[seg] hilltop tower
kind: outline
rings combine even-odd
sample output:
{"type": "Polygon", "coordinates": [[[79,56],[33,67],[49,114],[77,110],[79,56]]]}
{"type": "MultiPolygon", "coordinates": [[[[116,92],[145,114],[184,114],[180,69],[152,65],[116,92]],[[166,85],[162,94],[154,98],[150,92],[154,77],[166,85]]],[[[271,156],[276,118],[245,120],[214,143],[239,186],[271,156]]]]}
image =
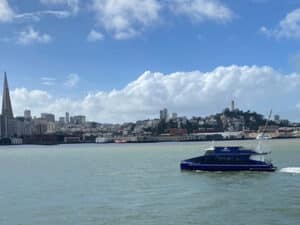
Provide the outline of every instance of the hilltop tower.
{"type": "Polygon", "coordinates": [[[235,103],[233,99],[231,102],[231,111],[234,111],[235,109],[235,103]]]}

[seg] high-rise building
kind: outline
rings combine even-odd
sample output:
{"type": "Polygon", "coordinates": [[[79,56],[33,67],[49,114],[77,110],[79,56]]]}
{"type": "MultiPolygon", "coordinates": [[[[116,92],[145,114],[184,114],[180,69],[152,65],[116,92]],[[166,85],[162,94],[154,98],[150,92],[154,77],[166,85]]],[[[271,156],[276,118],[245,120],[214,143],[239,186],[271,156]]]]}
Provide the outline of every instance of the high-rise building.
{"type": "Polygon", "coordinates": [[[70,116],[69,112],[66,112],[66,118],[65,116],[66,121],[65,121],[67,124],[70,123],[70,116]]]}
{"type": "Polygon", "coordinates": [[[1,125],[1,136],[5,138],[8,138],[13,136],[14,134],[15,126],[13,113],[10,96],[7,78],[6,72],[5,71],[4,76],[3,92],[2,99],[2,106],[1,125]]]}
{"type": "Polygon", "coordinates": [[[163,121],[167,121],[168,117],[168,111],[166,108],[160,111],[160,120],[163,121]]]}
{"type": "Polygon", "coordinates": [[[59,121],[60,124],[64,124],[66,120],[65,121],[65,117],[59,117],[58,123],[59,121]]]}
{"type": "Polygon", "coordinates": [[[177,113],[172,113],[172,119],[177,119],[177,113]]]}
{"type": "Polygon", "coordinates": [[[81,125],[86,123],[86,117],[82,115],[77,115],[79,116],[75,116],[71,117],[71,123],[74,124],[81,125]]]}
{"type": "Polygon", "coordinates": [[[25,110],[24,113],[24,119],[27,120],[31,120],[32,119],[31,112],[30,110],[25,110]]]}
{"type": "Polygon", "coordinates": [[[275,116],[274,114],[274,120],[276,123],[280,123],[280,116],[276,114],[275,116]]]}
{"type": "Polygon", "coordinates": [[[54,114],[46,113],[42,113],[41,115],[41,119],[46,120],[48,122],[53,122],[54,124],[55,120],[55,115],[54,114]]]}
{"type": "Polygon", "coordinates": [[[6,72],[5,71],[4,76],[3,94],[2,97],[2,116],[5,116],[9,118],[13,118],[13,112],[11,103],[9,90],[7,78],[6,72]]]}

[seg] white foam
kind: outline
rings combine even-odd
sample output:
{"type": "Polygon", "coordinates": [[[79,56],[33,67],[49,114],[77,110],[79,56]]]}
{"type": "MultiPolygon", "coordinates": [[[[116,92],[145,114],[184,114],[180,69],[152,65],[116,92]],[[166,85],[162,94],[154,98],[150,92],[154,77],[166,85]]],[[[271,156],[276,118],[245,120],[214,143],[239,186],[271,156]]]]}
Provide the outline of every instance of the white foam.
{"type": "Polygon", "coordinates": [[[280,169],[280,172],[289,173],[300,174],[300,167],[288,167],[280,169]]]}

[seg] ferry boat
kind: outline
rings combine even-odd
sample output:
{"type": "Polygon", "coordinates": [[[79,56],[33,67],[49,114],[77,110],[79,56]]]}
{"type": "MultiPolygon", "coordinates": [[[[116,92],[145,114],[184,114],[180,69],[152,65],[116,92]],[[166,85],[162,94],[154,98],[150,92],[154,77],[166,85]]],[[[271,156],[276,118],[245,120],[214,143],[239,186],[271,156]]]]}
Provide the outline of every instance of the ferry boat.
{"type": "Polygon", "coordinates": [[[181,161],[180,166],[182,170],[201,171],[265,171],[272,172],[276,170],[276,169],[271,162],[265,159],[265,156],[270,152],[260,152],[249,149],[245,149],[242,147],[236,146],[232,146],[224,147],[221,146],[217,147],[213,147],[207,150],[203,156],[201,156],[181,161]]]}

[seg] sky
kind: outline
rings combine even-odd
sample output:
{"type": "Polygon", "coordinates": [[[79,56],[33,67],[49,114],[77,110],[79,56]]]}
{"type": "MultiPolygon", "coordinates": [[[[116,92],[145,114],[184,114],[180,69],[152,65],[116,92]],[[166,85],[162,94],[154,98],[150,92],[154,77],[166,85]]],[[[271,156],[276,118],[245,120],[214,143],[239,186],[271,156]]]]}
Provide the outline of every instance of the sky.
{"type": "Polygon", "coordinates": [[[177,112],[179,116],[203,116],[222,111],[234,99],[239,109],[256,111],[267,116],[270,109],[284,119],[300,122],[300,2],[296,0],[245,0],[241,1],[231,0],[25,0],[0,0],[0,73],[7,72],[15,115],[22,115],[25,109],[31,109],[33,115],[38,115],[43,112],[51,112],[62,117],[68,110],[72,115],[83,114],[90,120],[105,123],[119,123],[159,117],[159,109],[168,108],[170,112],[177,112]]]}

